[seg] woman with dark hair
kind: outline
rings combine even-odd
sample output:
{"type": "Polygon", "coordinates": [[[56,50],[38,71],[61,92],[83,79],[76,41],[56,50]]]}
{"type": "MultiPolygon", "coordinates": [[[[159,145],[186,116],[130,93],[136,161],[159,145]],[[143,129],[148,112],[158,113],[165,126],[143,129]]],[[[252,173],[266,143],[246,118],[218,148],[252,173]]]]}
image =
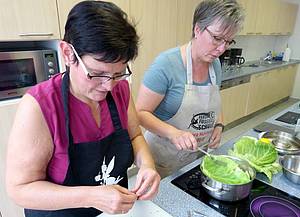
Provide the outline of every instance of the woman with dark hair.
{"type": "Polygon", "coordinates": [[[9,140],[7,160],[7,190],[9,194],[20,206],[25,207],[25,217],[32,217],[81,217],[98,216],[101,212],[114,213],[125,213],[130,210],[137,199],[144,200],[153,198],[158,190],[160,178],[155,169],[154,163],[139,126],[136,111],[130,95],[129,86],[126,78],[132,74],[127,63],[136,57],[138,49],[138,38],[135,28],[128,22],[126,14],[114,4],[101,1],[85,1],[76,5],[70,12],[66,23],[64,39],[59,44],[67,67],[67,71],[33,87],[24,95],[19,106],[9,140]],[[139,168],[134,189],[128,190],[127,170],[134,161],[139,168]]]}
{"type": "Polygon", "coordinates": [[[241,27],[243,19],[243,14],[242,9],[236,0],[204,0],[199,3],[194,12],[192,34],[192,39],[187,43],[179,47],[173,48],[160,54],[146,72],[139,93],[136,104],[139,118],[143,126],[147,129],[145,137],[149,145],[156,163],[156,167],[161,176],[164,177],[197,159],[201,156],[198,146],[204,149],[211,148],[216,148],[219,146],[222,132],[224,127],[222,117],[219,89],[221,82],[221,66],[218,58],[230,45],[234,43],[233,39],[241,27]]]}

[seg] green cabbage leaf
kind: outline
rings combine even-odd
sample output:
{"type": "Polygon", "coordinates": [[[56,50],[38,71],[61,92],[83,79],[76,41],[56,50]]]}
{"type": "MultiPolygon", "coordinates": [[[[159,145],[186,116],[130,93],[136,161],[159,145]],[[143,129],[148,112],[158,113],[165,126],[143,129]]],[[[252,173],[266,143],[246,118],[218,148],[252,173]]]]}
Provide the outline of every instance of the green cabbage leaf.
{"type": "Polygon", "coordinates": [[[216,155],[215,154],[213,158],[212,158],[208,156],[205,156],[201,164],[201,169],[204,174],[208,177],[213,179],[213,180],[221,182],[221,183],[234,185],[235,184],[245,184],[250,182],[251,178],[249,174],[241,169],[238,164],[233,160],[224,156],[216,155]]]}
{"type": "Polygon", "coordinates": [[[257,172],[262,172],[268,177],[269,181],[272,181],[272,176],[280,171],[281,171],[281,167],[277,161],[278,154],[274,146],[270,143],[263,142],[253,137],[244,136],[234,144],[233,150],[229,150],[228,154],[234,156],[238,157],[247,161],[252,167],[256,169],[257,172]]]}

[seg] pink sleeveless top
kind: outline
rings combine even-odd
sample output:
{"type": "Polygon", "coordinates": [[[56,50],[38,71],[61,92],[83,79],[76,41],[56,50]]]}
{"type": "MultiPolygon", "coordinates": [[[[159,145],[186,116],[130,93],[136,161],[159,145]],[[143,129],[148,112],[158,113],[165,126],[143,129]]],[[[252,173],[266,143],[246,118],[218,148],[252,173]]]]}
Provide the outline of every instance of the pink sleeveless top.
{"type": "MultiPolygon", "coordinates": [[[[53,155],[48,165],[47,171],[48,179],[55,183],[62,184],[67,173],[68,165],[68,144],[66,135],[65,120],[61,91],[62,74],[58,74],[50,79],[38,84],[30,89],[29,89],[27,93],[33,96],[39,104],[42,112],[47,124],[53,140],[54,147],[53,155]]],[[[98,127],[87,104],[81,101],[71,94],[70,93],[69,98],[70,126],[75,145],[76,143],[89,142],[99,140],[111,134],[114,130],[108,106],[106,100],[99,101],[99,103],[101,114],[101,126],[98,127]]],[[[119,114],[122,126],[126,130],[128,127],[128,121],[127,112],[129,103],[130,93],[128,82],[124,80],[117,83],[112,92],[119,114]]]]}

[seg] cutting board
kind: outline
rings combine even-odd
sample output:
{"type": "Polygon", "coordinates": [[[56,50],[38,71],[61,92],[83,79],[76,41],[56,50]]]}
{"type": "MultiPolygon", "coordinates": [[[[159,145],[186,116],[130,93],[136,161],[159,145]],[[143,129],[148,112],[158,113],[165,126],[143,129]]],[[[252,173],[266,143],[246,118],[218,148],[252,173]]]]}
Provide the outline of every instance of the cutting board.
{"type": "Polygon", "coordinates": [[[152,202],[150,201],[136,201],[133,207],[128,213],[124,214],[111,215],[109,214],[103,213],[97,217],[173,217],[161,208],[152,202]]]}

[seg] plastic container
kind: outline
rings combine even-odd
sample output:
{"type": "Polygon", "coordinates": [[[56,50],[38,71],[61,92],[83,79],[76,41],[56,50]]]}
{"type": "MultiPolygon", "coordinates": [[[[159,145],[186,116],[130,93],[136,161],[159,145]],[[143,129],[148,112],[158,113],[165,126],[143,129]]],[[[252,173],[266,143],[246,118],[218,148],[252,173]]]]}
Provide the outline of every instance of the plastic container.
{"type": "Polygon", "coordinates": [[[288,62],[290,59],[291,54],[291,50],[288,46],[285,50],[282,60],[283,61],[288,62]]]}

